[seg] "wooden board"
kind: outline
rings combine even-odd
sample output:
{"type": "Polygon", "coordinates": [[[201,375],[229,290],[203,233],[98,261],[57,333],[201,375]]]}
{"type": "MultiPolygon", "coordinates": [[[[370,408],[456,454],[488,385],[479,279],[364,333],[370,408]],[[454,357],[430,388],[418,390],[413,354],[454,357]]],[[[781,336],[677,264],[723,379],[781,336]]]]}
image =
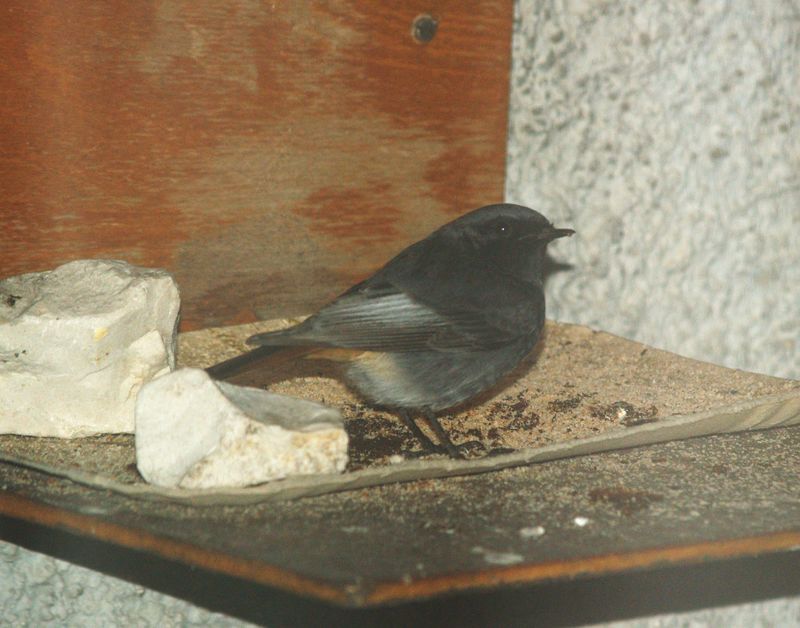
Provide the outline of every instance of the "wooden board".
{"type": "Polygon", "coordinates": [[[358,620],[395,618],[389,625],[474,625],[463,609],[479,610],[479,625],[530,625],[530,617],[539,617],[544,599],[557,595],[559,605],[548,610],[552,617],[535,625],[574,625],[644,613],[678,611],[689,605],[716,605],[800,593],[800,569],[797,486],[800,479],[800,428],[781,428],[765,432],[717,436],[579,458],[470,477],[418,481],[304,499],[247,506],[196,506],[135,500],[0,463],[0,538],[128,579],[211,608],[270,625],[362,625],[358,620]],[[343,607],[386,612],[362,616],[340,613],[343,607]],[[523,619],[506,621],[510,597],[523,619]],[[439,612],[425,620],[425,604],[432,597],[439,612]],[[282,622],[276,621],[280,599],[290,606],[282,622]],[[667,583],[651,574],[677,567],[667,583]],[[702,577],[695,565],[718,565],[702,577]],[[590,579],[577,590],[572,579],[590,579]],[[309,606],[318,616],[309,619],[309,606]]]}
{"type": "Polygon", "coordinates": [[[0,170],[0,275],[44,270],[76,258],[111,257],[174,271],[183,293],[183,329],[295,314],[311,310],[384,262],[392,254],[445,221],[476,206],[501,200],[503,192],[512,0],[465,4],[452,0],[379,4],[362,0],[198,2],[10,0],[0,13],[0,92],[0,136],[3,142],[0,170]],[[426,44],[412,38],[412,22],[425,12],[437,19],[436,35],[426,44]]]}
{"type": "MultiPolygon", "coordinates": [[[[372,619],[367,625],[474,625],[464,610],[481,604],[485,625],[529,625],[529,618],[541,612],[543,590],[551,590],[559,601],[550,609],[556,621],[536,621],[542,625],[594,622],[632,612],[676,611],[688,604],[716,605],[800,593],[800,426],[717,435],[573,457],[461,477],[437,477],[442,461],[433,456],[419,458],[415,443],[399,422],[347,399],[324,376],[274,384],[298,384],[310,397],[342,408],[351,437],[349,453],[354,466],[386,470],[382,485],[353,484],[336,487],[340,492],[274,500],[257,487],[206,499],[143,492],[131,435],[106,435],[72,440],[0,435],[0,538],[95,568],[268,625],[354,625],[372,619]],[[402,483],[391,471],[409,463],[433,472],[402,483]],[[508,599],[512,592],[523,621],[507,621],[508,599]],[[65,469],[114,480],[110,483],[59,474],[65,469]],[[276,621],[276,599],[287,603],[286,618],[276,621]],[[413,613],[432,610],[431,603],[441,612],[421,619],[413,613]],[[674,574],[665,581],[650,575],[666,571],[674,574]],[[407,458],[387,463],[386,452],[407,458]],[[309,604],[321,614],[310,618],[309,604]],[[398,621],[382,623],[388,613],[398,621]],[[581,590],[577,581],[591,579],[581,590]]],[[[728,414],[730,406],[752,402],[754,412],[766,417],[776,396],[797,397],[799,383],[702,363],[599,332],[573,326],[548,324],[538,359],[523,363],[517,381],[443,422],[456,442],[476,437],[492,447],[497,438],[518,449],[546,441],[569,442],[598,430],[654,428],[676,414],[728,414]]],[[[223,357],[258,325],[184,333],[178,354],[185,364],[211,363],[223,357]]],[[[468,465],[502,459],[490,454],[455,464],[468,465]]],[[[350,467],[342,477],[363,473],[350,467]]]]}

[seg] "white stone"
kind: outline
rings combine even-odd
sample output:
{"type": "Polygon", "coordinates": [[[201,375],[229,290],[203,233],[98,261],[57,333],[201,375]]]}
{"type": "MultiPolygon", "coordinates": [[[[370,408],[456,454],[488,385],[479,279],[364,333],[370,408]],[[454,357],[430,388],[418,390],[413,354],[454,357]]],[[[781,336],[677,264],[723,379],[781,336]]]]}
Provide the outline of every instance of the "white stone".
{"type": "Polygon", "coordinates": [[[63,265],[51,271],[21,275],[0,281],[0,432],[41,436],[74,437],[96,434],[133,431],[135,397],[143,383],[174,368],[176,331],[180,301],[176,283],[167,271],[137,267],[121,261],[107,260],[80,260],[63,265]]]}
{"type": "Polygon", "coordinates": [[[341,472],[346,466],[348,441],[341,414],[336,410],[317,403],[212,380],[203,370],[184,368],[154,380],[141,389],[136,406],[136,452],[138,470],[148,482],[164,487],[201,488],[248,486],[293,475],[341,472]]]}

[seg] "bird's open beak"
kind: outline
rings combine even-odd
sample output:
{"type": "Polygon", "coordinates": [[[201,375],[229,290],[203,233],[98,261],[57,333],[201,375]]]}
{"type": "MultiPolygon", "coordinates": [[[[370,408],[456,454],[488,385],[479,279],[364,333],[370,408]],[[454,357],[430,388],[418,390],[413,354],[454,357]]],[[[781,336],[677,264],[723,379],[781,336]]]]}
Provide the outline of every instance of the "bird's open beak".
{"type": "Polygon", "coordinates": [[[543,239],[546,239],[547,241],[551,241],[555,239],[568,236],[572,236],[576,232],[572,229],[566,228],[551,228],[550,232],[545,232],[543,235],[543,239]]]}
{"type": "Polygon", "coordinates": [[[572,236],[575,232],[573,229],[565,228],[556,228],[551,226],[536,233],[525,237],[526,238],[534,238],[539,241],[545,242],[549,242],[555,239],[568,236],[572,236]]]}

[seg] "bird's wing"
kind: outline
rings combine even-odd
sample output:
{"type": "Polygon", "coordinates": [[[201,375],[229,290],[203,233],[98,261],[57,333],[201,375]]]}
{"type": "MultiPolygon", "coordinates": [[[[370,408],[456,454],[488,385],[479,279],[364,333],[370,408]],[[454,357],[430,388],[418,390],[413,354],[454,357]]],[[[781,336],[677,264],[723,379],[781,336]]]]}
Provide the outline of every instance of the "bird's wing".
{"type": "Polygon", "coordinates": [[[250,345],[314,345],[350,348],[372,351],[477,350],[499,347],[524,333],[518,329],[510,331],[503,326],[496,326],[481,308],[453,306],[431,307],[390,282],[377,282],[373,280],[357,285],[297,327],[287,331],[257,335],[247,340],[250,345]]]}

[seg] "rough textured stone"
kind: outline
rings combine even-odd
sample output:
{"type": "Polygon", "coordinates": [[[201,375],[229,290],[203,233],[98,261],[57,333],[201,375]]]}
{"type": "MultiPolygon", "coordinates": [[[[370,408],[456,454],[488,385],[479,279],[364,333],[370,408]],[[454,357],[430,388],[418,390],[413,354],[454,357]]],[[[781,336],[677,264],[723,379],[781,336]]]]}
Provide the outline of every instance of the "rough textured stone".
{"type": "Polygon", "coordinates": [[[143,477],[151,483],[168,487],[201,488],[245,486],[298,474],[342,472],[347,462],[347,437],[340,412],[317,403],[211,380],[202,369],[181,369],[144,386],[136,404],[136,443],[137,465],[143,477]]]}
{"type": "Polygon", "coordinates": [[[176,283],[166,271],[137,267],[115,260],[80,260],[63,265],[51,271],[14,276],[0,282],[0,432],[42,436],[75,437],[107,432],[132,432],[134,425],[134,405],[136,394],[143,383],[174,368],[177,318],[180,304],[176,283]]]}

